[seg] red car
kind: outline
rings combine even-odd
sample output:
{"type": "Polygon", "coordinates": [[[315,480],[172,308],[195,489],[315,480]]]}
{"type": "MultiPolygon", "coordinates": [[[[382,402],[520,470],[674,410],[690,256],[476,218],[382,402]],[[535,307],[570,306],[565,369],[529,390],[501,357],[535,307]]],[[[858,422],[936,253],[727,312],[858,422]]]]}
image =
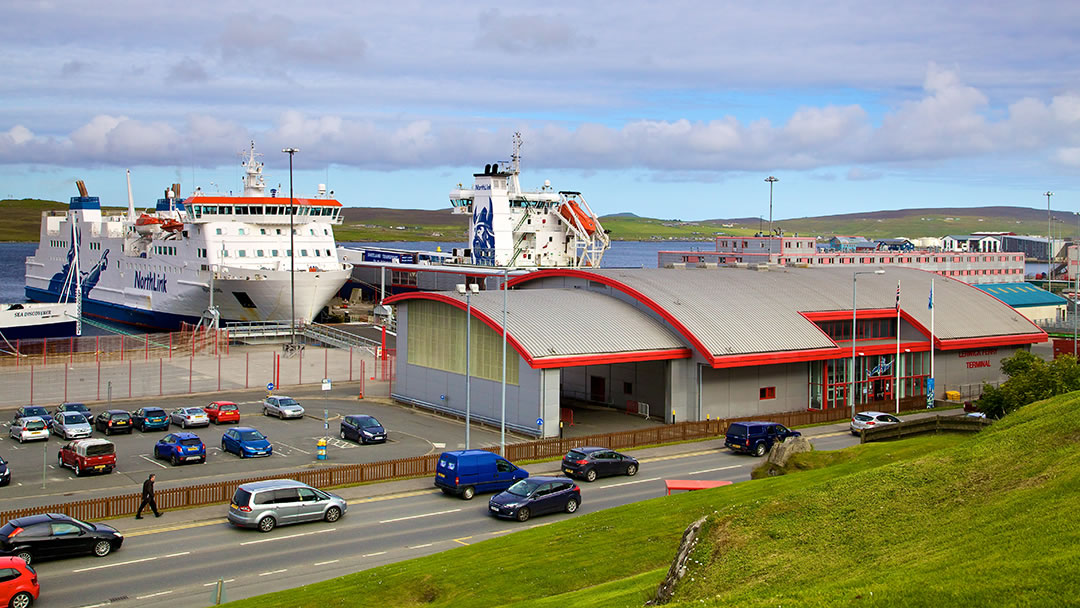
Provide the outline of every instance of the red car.
{"type": "Polygon", "coordinates": [[[38,578],[34,569],[21,558],[17,557],[0,557],[0,605],[16,608],[28,608],[39,597],[39,587],[38,578]]]}
{"type": "Polygon", "coordinates": [[[211,422],[215,424],[219,424],[231,422],[239,423],[240,419],[240,413],[238,407],[235,403],[226,401],[215,401],[202,408],[206,413],[211,422]]]}

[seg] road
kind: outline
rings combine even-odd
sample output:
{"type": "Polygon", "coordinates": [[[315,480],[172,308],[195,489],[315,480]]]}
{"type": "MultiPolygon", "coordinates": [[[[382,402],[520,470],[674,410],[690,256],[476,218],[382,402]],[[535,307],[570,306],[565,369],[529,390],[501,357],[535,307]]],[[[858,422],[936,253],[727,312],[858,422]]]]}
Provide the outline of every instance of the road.
{"type": "MultiPolygon", "coordinates": [[[[227,599],[234,600],[317,582],[386,564],[431,554],[493,537],[663,495],[665,478],[745,480],[762,460],[712,448],[644,460],[637,476],[608,478],[589,484],[581,481],[582,503],[577,513],[542,516],[525,524],[494,519],[487,514],[487,494],[468,502],[444,495],[433,488],[351,500],[347,515],[333,524],[321,522],[279,528],[268,534],[235,528],[224,522],[225,508],[220,506],[222,519],[192,522],[174,521],[184,517],[183,512],[167,513],[160,527],[129,533],[121,550],[105,558],[83,557],[35,564],[43,587],[39,607],[159,606],[196,607],[209,605],[219,576],[225,580],[227,599]]],[[[817,450],[839,449],[859,442],[844,431],[812,437],[817,450]]],[[[528,467],[534,472],[554,469],[555,462],[528,467]]]]}

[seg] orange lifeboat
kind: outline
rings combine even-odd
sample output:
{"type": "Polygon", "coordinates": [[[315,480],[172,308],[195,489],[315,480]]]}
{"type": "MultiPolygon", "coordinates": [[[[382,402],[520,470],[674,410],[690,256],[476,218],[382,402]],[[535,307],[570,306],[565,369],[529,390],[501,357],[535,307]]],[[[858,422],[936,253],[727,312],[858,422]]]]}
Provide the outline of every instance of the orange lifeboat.
{"type": "Polygon", "coordinates": [[[135,229],[140,234],[154,234],[162,229],[163,220],[155,216],[143,213],[139,216],[135,223],[135,229]]]}
{"type": "Polygon", "coordinates": [[[174,219],[170,219],[162,222],[161,226],[163,230],[174,233],[183,229],[184,223],[174,219]]]}
{"type": "Polygon", "coordinates": [[[592,235],[596,230],[596,224],[593,218],[585,213],[574,200],[570,200],[561,206],[560,213],[566,221],[572,224],[574,223],[572,218],[576,218],[579,225],[585,230],[587,234],[592,235]]]}

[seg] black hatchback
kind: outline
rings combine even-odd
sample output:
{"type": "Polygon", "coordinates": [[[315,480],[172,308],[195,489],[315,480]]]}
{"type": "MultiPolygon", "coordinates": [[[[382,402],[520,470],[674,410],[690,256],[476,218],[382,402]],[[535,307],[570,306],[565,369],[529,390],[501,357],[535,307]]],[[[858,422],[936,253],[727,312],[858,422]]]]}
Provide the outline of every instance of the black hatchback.
{"type": "Polygon", "coordinates": [[[494,496],[489,501],[489,512],[496,517],[513,519],[524,522],[534,515],[564,511],[568,513],[576,512],[581,503],[580,488],[570,479],[559,477],[530,477],[513,484],[509,489],[494,496]]]}
{"type": "Polygon", "coordinates": [[[111,435],[119,432],[132,433],[134,426],[130,413],[126,411],[113,409],[102,412],[95,417],[95,427],[98,431],[102,431],[107,435],[111,435]]]}
{"type": "Polygon", "coordinates": [[[639,464],[635,458],[607,448],[595,447],[580,447],[569,451],[564,457],[562,463],[562,472],[571,477],[578,477],[591,482],[602,476],[621,475],[633,476],[638,472],[639,464]]]}
{"type": "Polygon", "coordinates": [[[104,524],[91,524],[62,514],[48,513],[19,518],[10,521],[0,528],[0,555],[21,557],[28,564],[35,560],[88,554],[103,557],[122,546],[123,536],[116,529],[104,524]]]}
{"type": "Polygon", "coordinates": [[[343,418],[340,424],[339,434],[341,439],[351,439],[363,444],[374,443],[382,443],[387,441],[387,432],[377,419],[369,415],[348,415],[343,418]]]}

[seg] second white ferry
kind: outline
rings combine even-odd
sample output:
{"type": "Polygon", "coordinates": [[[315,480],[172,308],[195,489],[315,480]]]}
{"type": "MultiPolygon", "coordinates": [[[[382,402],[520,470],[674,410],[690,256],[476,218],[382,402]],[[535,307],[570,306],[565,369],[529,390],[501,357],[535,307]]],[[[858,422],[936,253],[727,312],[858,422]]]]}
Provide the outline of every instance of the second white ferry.
{"type": "Polygon", "coordinates": [[[351,265],[339,261],[332,226],[342,223],[341,203],[327,195],[322,184],[314,198],[293,198],[294,256],[290,248],[290,199],[271,189],[268,195],[253,142],[244,162],[243,192],[240,196],[207,194],[199,190],[181,201],[176,183],[153,208],[137,216],[128,179],[128,213],[103,216],[98,197],[90,197],[80,182],[80,196],[72,197],[68,212],[43,212],[38,250],[26,260],[26,296],[34,302],[58,302],[73,265],[80,276],[83,315],[153,329],[174,330],[184,322],[195,323],[204,318],[243,321],[288,320],[293,312],[298,322],[311,321],[337,293],[351,273],[351,265]]]}

